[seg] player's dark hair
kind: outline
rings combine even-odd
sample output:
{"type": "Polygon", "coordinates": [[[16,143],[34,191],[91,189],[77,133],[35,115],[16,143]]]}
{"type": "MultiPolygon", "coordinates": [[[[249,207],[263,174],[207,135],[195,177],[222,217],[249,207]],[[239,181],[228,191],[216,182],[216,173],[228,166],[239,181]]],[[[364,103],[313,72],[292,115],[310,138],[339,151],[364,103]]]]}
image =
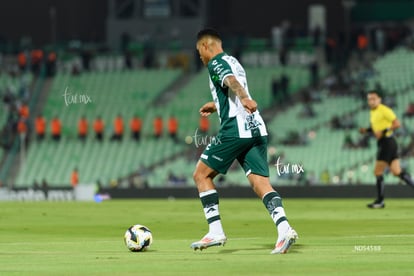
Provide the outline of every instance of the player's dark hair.
{"type": "Polygon", "coordinates": [[[371,90],[366,94],[375,94],[379,97],[382,98],[382,96],[383,96],[381,92],[376,90],[371,90]]]}
{"type": "Polygon", "coordinates": [[[215,38],[221,40],[221,37],[219,33],[214,29],[210,28],[207,28],[200,30],[197,35],[197,41],[198,41],[204,37],[206,36],[210,36],[215,38]]]}

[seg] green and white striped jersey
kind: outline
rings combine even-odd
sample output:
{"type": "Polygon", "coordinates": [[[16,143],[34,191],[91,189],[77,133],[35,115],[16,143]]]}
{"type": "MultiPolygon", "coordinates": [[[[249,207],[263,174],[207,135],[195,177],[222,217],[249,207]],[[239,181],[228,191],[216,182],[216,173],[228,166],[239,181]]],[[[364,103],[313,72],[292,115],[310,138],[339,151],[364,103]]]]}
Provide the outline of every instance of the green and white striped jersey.
{"type": "Polygon", "coordinates": [[[210,87],[213,99],[215,103],[221,124],[219,134],[228,137],[249,138],[259,136],[266,136],[267,132],[265,124],[258,110],[250,115],[245,109],[238,98],[224,83],[225,78],[231,75],[235,76],[238,81],[244,88],[247,92],[250,99],[251,97],[248,89],[246,73],[244,69],[237,59],[224,53],[220,53],[210,60],[208,64],[208,68],[210,80],[210,87]]]}

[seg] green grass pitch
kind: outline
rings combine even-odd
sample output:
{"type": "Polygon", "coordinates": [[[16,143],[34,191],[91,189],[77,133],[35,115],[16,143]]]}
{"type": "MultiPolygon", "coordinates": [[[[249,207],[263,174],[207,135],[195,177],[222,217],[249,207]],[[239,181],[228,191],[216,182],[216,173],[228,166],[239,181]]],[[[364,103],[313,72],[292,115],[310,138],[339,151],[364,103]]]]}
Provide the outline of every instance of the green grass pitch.
{"type": "Polygon", "coordinates": [[[199,239],[206,233],[207,227],[199,200],[195,199],[163,200],[112,200],[99,203],[61,202],[0,202],[0,275],[406,275],[414,275],[414,199],[387,199],[386,208],[381,210],[371,210],[364,207],[371,199],[285,199],[284,204],[290,222],[301,237],[286,255],[270,255],[276,236],[276,229],[260,199],[229,199],[221,198],[220,210],[228,241],[224,247],[212,247],[200,252],[190,249],[191,242],[199,239]],[[129,252],[122,241],[124,233],[131,224],[144,224],[153,231],[154,242],[148,252],[138,253],[129,252]]]}

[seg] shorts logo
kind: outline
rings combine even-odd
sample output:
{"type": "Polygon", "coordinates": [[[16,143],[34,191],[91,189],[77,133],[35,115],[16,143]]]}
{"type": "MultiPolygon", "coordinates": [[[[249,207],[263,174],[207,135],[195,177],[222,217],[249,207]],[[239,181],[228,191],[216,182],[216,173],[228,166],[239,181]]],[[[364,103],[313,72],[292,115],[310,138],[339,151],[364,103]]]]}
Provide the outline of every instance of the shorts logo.
{"type": "Polygon", "coordinates": [[[221,162],[223,161],[223,159],[215,155],[212,155],[212,159],[213,158],[221,162]]]}

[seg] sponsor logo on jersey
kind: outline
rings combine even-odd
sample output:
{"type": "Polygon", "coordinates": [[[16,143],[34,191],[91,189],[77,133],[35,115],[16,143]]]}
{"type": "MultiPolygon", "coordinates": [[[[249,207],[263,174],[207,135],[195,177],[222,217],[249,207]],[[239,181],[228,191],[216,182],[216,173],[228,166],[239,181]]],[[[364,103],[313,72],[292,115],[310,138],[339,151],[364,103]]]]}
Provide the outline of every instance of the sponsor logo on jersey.
{"type": "Polygon", "coordinates": [[[261,124],[261,123],[254,118],[254,114],[250,114],[246,116],[245,126],[245,130],[250,130],[258,128],[261,124]]]}

